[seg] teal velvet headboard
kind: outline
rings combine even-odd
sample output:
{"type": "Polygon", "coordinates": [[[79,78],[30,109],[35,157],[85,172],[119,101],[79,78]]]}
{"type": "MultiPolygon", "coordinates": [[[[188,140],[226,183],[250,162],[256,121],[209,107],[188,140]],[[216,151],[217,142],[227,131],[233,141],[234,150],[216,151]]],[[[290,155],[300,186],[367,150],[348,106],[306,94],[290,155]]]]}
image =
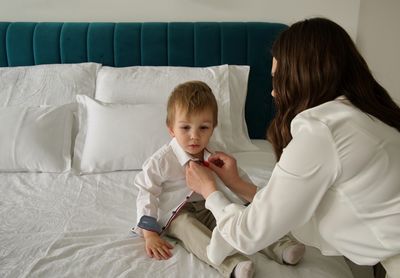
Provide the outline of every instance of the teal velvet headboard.
{"type": "Polygon", "coordinates": [[[0,22],[0,67],[60,63],[96,62],[109,66],[121,67],[136,65],[169,66],[187,66],[200,67],[224,64],[250,65],[251,69],[249,78],[248,93],[246,101],[246,120],[251,138],[265,138],[265,130],[273,114],[273,103],[270,95],[271,89],[271,78],[270,73],[271,61],[270,48],[278,33],[287,27],[283,24],[259,22],[193,22],[160,23],[156,22],[140,23],[66,23],[0,22]]]}

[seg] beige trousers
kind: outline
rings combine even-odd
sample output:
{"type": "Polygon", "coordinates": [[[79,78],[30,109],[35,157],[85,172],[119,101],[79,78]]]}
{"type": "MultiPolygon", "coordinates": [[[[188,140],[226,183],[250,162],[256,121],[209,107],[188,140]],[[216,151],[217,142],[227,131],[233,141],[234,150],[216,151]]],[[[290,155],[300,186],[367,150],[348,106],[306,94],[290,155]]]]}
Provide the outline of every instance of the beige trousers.
{"type": "MultiPolygon", "coordinates": [[[[237,264],[250,259],[239,253],[233,255],[226,258],[220,265],[216,265],[210,262],[207,256],[206,248],[210,241],[212,231],[216,225],[215,219],[211,212],[204,207],[205,201],[188,203],[180,212],[178,216],[173,220],[168,229],[166,234],[171,237],[178,239],[185,249],[197,257],[204,262],[213,267],[224,277],[229,277],[237,264]]],[[[260,252],[279,263],[283,264],[282,257],[282,253],[285,248],[291,245],[297,244],[297,241],[292,240],[289,236],[285,236],[275,243],[260,251],[260,252]]]]}
{"type": "Polygon", "coordinates": [[[386,278],[400,278],[400,254],[393,256],[385,260],[381,261],[382,266],[385,268],[386,272],[386,278]]]}

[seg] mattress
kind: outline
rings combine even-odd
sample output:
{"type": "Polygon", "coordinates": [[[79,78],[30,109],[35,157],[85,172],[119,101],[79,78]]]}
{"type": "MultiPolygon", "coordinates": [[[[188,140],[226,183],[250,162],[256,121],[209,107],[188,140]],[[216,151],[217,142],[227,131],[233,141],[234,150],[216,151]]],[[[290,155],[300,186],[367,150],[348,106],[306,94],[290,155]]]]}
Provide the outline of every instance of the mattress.
{"type": "MultiPolygon", "coordinates": [[[[165,278],[188,277],[220,277],[218,272],[189,253],[172,239],[167,239],[174,245],[172,259],[159,261],[146,257],[143,239],[130,231],[136,220],[136,199],[137,191],[132,183],[137,171],[117,171],[108,173],[77,175],[72,172],[58,174],[46,173],[0,173],[0,277],[161,277],[165,278]]],[[[307,247],[305,256],[299,265],[293,267],[278,264],[259,253],[250,256],[256,265],[256,277],[284,277],[291,278],[307,277],[342,278],[353,277],[349,268],[342,257],[325,257],[315,248],[307,247]]],[[[261,151],[234,153],[238,163],[258,186],[265,186],[266,182],[271,174],[275,161],[271,146],[265,140],[252,140],[261,151]]]]}

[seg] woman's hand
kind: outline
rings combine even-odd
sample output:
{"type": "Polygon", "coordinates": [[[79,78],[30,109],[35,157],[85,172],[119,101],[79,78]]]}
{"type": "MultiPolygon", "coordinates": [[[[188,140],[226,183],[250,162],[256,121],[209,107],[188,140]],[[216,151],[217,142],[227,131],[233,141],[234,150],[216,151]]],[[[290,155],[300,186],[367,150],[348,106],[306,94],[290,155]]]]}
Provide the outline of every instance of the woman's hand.
{"type": "Polygon", "coordinates": [[[210,156],[208,160],[209,164],[209,168],[213,170],[216,173],[226,186],[231,187],[238,183],[241,180],[238,171],[236,159],[222,152],[217,152],[210,156]]]}
{"type": "Polygon", "coordinates": [[[171,251],[169,250],[173,248],[173,247],[170,243],[161,238],[157,233],[149,231],[144,230],[143,232],[145,240],[145,244],[146,252],[149,257],[154,258],[158,260],[165,260],[169,259],[172,255],[171,251]]]}
{"type": "Polygon", "coordinates": [[[206,199],[212,192],[216,191],[216,184],[215,179],[212,172],[205,166],[200,165],[197,163],[190,160],[186,168],[186,181],[189,188],[196,192],[200,194],[206,199]]]}
{"type": "Polygon", "coordinates": [[[214,171],[218,175],[225,185],[238,195],[250,202],[251,202],[253,198],[257,191],[257,187],[253,184],[241,178],[238,170],[237,165],[236,159],[222,152],[217,152],[208,158],[208,167],[214,171]]]}

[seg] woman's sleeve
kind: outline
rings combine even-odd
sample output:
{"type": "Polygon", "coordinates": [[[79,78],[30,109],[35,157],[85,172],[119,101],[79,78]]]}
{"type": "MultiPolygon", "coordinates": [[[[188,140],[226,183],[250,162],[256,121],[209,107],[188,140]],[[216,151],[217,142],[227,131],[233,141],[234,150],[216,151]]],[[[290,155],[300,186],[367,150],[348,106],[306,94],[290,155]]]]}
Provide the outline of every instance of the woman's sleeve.
{"type": "MultiPolygon", "coordinates": [[[[292,129],[293,139],[284,150],[280,160],[275,167],[267,186],[257,192],[251,204],[246,207],[231,203],[218,191],[210,194],[206,201],[206,207],[211,210],[217,221],[217,225],[214,237],[221,236],[234,248],[246,254],[252,254],[268,246],[295,228],[307,222],[313,214],[325,193],[334,182],[340,173],[340,165],[335,145],[329,128],[323,123],[315,119],[296,118],[292,123],[292,129]]],[[[218,252],[217,246],[209,246],[208,253],[218,252]]]]}

